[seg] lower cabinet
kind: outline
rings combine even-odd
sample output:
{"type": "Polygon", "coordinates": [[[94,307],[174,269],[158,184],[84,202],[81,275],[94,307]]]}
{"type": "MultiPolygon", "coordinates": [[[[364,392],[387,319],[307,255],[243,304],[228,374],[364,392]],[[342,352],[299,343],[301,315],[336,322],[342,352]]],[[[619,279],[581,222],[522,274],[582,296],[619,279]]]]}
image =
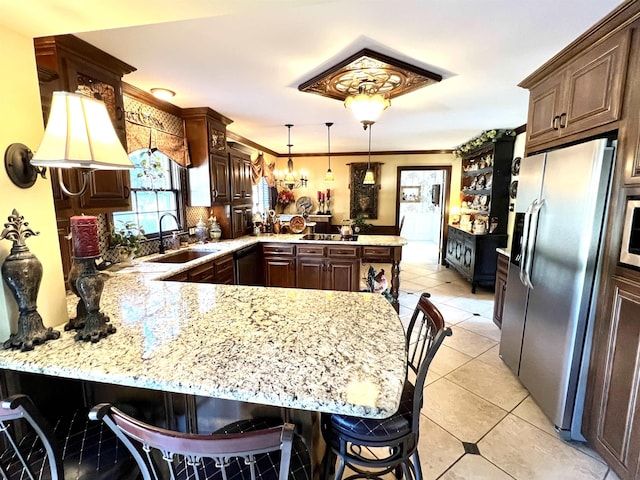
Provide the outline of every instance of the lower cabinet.
{"type": "Polygon", "coordinates": [[[298,248],[296,275],[296,286],[300,288],[348,291],[359,291],[359,279],[360,263],[358,247],[325,245],[305,245],[298,248]]]}
{"type": "Polygon", "coordinates": [[[496,325],[501,329],[502,322],[502,318],[504,307],[506,289],[509,264],[509,257],[502,253],[498,253],[497,258],[497,266],[494,301],[493,320],[496,325]]]}
{"type": "Polygon", "coordinates": [[[263,244],[265,282],[265,286],[270,287],[296,287],[296,269],[295,246],[290,244],[284,244],[277,243],[273,244],[263,244]]]}
{"type": "Polygon", "coordinates": [[[584,420],[586,426],[586,437],[595,449],[613,469],[621,480],[628,480],[640,478],[640,377],[640,323],[638,313],[640,309],[640,282],[613,276],[611,290],[603,315],[602,328],[596,331],[591,361],[592,368],[595,372],[586,390],[592,392],[591,408],[585,408],[585,412],[590,412],[584,420]]]}
{"type": "Polygon", "coordinates": [[[234,263],[232,254],[228,254],[206,263],[192,267],[191,269],[178,273],[163,280],[167,281],[188,282],[197,283],[234,284],[234,263]]]}
{"type": "Polygon", "coordinates": [[[446,253],[447,266],[451,266],[470,282],[472,286],[471,291],[475,293],[477,285],[481,285],[489,287],[494,287],[496,279],[497,255],[496,248],[506,247],[508,236],[504,234],[474,234],[449,225],[446,253]]]}

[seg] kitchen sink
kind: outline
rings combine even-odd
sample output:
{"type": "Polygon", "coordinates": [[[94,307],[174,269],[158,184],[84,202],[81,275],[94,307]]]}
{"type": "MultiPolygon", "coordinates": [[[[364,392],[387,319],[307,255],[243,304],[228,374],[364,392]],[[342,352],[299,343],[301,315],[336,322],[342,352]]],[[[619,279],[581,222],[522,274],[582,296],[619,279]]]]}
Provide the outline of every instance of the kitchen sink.
{"type": "Polygon", "coordinates": [[[148,261],[150,262],[159,263],[183,263],[200,258],[204,256],[210,255],[216,251],[214,250],[199,251],[193,250],[185,250],[180,252],[167,254],[157,258],[148,261]]]}

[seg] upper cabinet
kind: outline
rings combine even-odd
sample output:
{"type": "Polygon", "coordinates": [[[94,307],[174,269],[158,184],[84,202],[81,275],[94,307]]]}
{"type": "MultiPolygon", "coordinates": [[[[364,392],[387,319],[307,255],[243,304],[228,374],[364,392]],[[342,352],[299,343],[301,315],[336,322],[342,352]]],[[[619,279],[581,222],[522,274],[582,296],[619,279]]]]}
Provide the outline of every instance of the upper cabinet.
{"type": "Polygon", "coordinates": [[[182,115],[185,122],[185,133],[187,138],[192,165],[189,171],[189,205],[194,206],[209,206],[226,204],[231,201],[229,164],[226,140],[226,127],[233,121],[207,107],[183,109],[182,115]]]}
{"type": "Polygon", "coordinates": [[[524,80],[520,85],[530,90],[529,110],[527,125],[527,151],[531,152],[588,136],[597,128],[619,120],[621,115],[629,49],[631,41],[631,29],[626,29],[606,38],[570,61],[550,75],[542,76],[535,74],[524,80]]]}
{"type": "Polygon", "coordinates": [[[250,154],[238,148],[239,145],[229,142],[229,161],[231,173],[231,190],[232,200],[234,204],[251,204],[252,194],[251,167],[251,159],[250,154]]]}
{"type": "MultiPolygon", "coordinates": [[[[71,35],[34,38],[34,43],[44,121],[47,122],[53,91],[61,90],[81,93],[104,101],[116,131],[126,150],[125,121],[122,88],[122,79],[123,75],[133,72],[135,68],[71,35]]],[[[69,198],[58,187],[58,171],[51,174],[56,211],[68,213],[76,212],[95,213],[117,210],[126,210],[130,208],[130,188],[128,171],[105,170],[92,173],[86,194],[76,198],[69,198]]],[[[62,172],[66,187],[73,191],[79,190],[82,183],[80,172],[75,170],[62,172]]]]}

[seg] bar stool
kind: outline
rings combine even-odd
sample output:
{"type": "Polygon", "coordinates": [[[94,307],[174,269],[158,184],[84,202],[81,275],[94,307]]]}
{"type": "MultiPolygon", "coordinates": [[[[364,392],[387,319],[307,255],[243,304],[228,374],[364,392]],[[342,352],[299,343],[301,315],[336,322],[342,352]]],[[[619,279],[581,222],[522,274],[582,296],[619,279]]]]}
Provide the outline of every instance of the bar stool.
{"type": "Polygon", "coordinates": [[[387,473],[394,472],[399,479],[402,475],[409,480],[422,480],[422,475],[418,450],[420,413],[423,403],[423,389],[429,366],[445,337],[452,334],[451,329],[446,327],[442,315],[429,299],[429,293],[422,293],[412,316],[406,334],[407,374],[398,411],[387,419],[371,419],[335,414],[322,416],[321,428],[327,447],[323,461],[324,479],[328,478],[338,459],[338,465],[335,471],[334,480],[341,479],[346,467],[355,472],[346,479],[363,478],[380,478],[387,473]]]}

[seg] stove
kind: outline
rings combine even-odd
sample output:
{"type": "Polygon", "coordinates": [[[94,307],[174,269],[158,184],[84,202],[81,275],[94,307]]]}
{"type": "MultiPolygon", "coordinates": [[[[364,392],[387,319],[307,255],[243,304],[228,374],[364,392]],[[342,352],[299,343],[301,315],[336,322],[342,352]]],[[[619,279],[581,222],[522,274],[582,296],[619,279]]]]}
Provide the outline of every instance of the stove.
{"type": "Polygon", "coordinates": [[[306,234],[300,239],[304,240],[327,241],[357,241],[358,235],[347,236],[343,236],[339,234],[326,234],[315,233],[311,234],[306,234]]]}

